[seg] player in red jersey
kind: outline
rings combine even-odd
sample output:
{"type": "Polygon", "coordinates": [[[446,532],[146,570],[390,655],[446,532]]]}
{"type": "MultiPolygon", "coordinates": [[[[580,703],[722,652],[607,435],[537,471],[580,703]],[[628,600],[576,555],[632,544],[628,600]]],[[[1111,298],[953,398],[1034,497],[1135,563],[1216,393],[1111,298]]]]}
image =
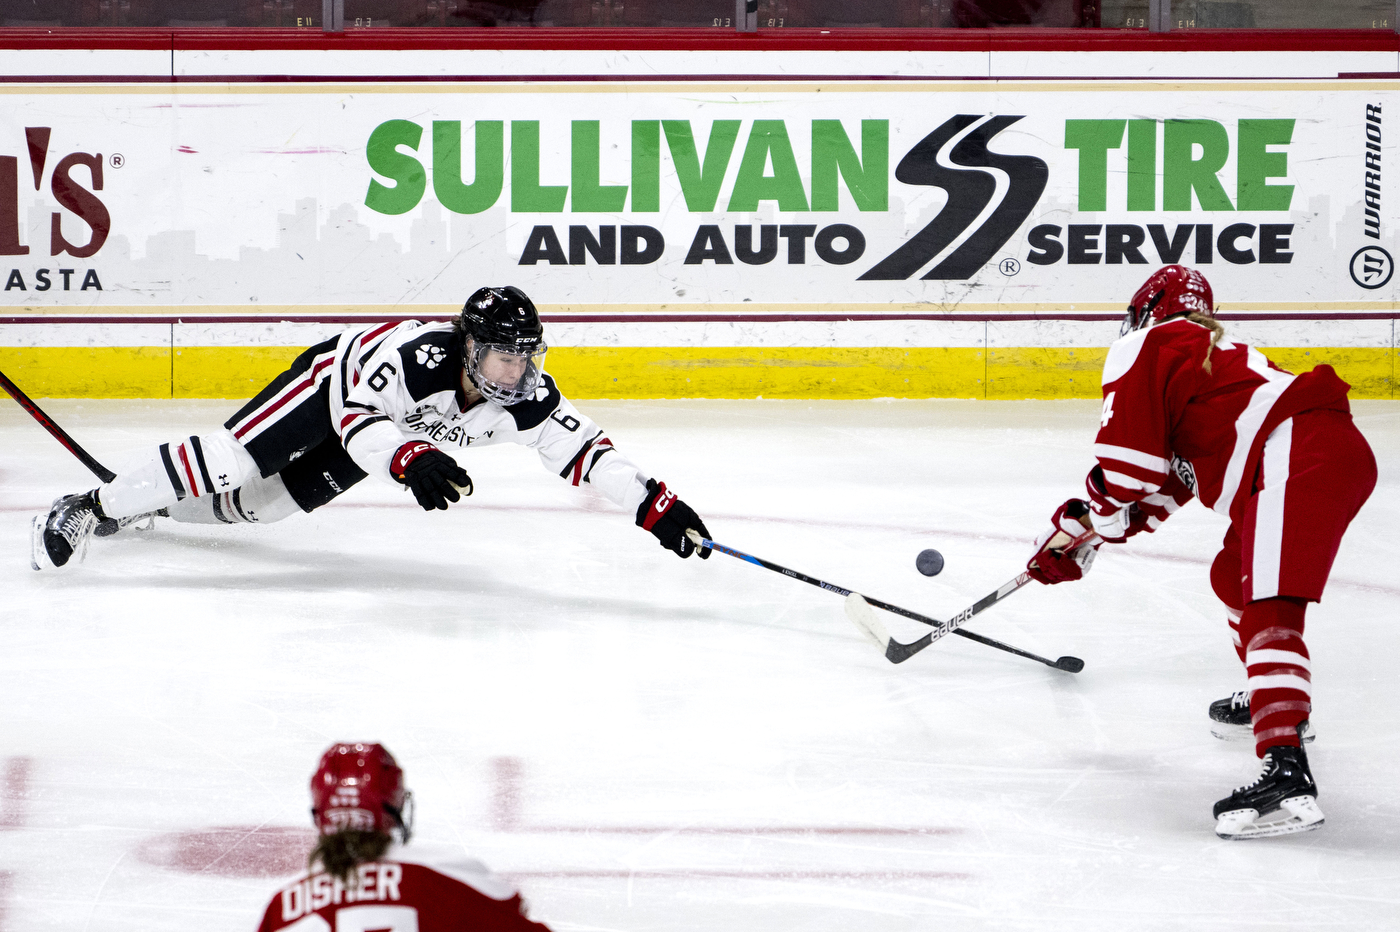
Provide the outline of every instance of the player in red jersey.
{"type": "MultiPolygon", "coordinates": [[[[1310,658],[1303,637],[1306,605],[1320,600],[1344,532],[1373,489],[1377,475],[1374,454],[1350,417],[1346,384],[1325,364],[1299,376],[1280,370],[1255,349],[1224,339],[1224,328],[1215,320],[1211,287],[1197,271],[1173,264],[1155,272],[1131,299],[1121,338],[1111,346],[1102,377],[1104,402],[1095,447],[1097,461],[1086,480],[1087,498],[1065,501],[1052,517],[1053,528],[1078,533],[1090,525],[1105,542],[1121,543],[1138,532],[1152,530],[1193,496],[1231,521],[1210,573],[1213,590],[1227,607],[1236,650],[1248,676],[1248,709],[1257,753],[1263,762],[1261,777],[1215,804],[1216,832],[1222,837],[1245,838],[1305,831],[1323,824],[1304,747],[1311,707],[1310,658]]],[[[1097,541],[1068,554],[1044,548],[1053,531],[1041,536],[1027,570],[1043,584],[1079,579],[1092,563],[1097,541]]]]}
{"type": "Polygon", "coordinates": [[[526,919],[521,898],[508,884],[491,874],[484,865],[455,851],[436,852],[406,847],[412,828],[411,794],[404,788],[402,772],[389,752],[379,744],[341,743],[327,749],[311,781],[312,815],[321,836],[310,857],[308,871],[285,884],[270,900],[258,932],[457,932],[466,928],[482,932],[549,932],[547,927],[526,919]]]}

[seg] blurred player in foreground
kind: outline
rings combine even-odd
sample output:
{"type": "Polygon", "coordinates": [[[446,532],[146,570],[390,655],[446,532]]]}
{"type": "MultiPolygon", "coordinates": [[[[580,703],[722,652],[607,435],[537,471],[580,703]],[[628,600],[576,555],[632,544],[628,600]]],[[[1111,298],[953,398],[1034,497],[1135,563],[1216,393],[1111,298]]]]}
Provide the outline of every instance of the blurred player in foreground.
{"type": "Polygon", "coordinates": [[[525,918],[522,898],[505,882],[491,874],[485,866],[453,849],[433,853],[407,846],[412,832],[412,800],[395,759],[380,744],[342,743],[327,749],[311,781],[312,815],[320,837],[308,860],[308,870],[283,886],[267,906],[258,932],[323,932],[357,930],[388,932],[548,932],[547,927],[525,918]]]}
{"type": "Polygon", "coordinates": [[[1350,417],[1346,384],[1325,364],[1297,377],[1279,369],[1253,348],[1224,339],[1224,328],[1214,319],[1211,287],[1198,271],[1172,264],[1153,274],[1131,299],[1121,338],[1110,347],[1102,377],[1104,402],[1094,451],[1098,461],[1086,478],[1088,500],[1072,499],[1058,507],[1027,568],[1032,576],[1047,585],[1081,578],[1091,565],[1099,541],[1066,553],[1043,548],[1056,528],[1075,535],[1090,525],[1105,542],[1121,543],[1138,532],[1154,530],[1193,495],[1231,522],[1211,569],[1212,588],[1228,609],[1235,648],[1248,673],[1248,691],[1212,705],[1211,716],[1223,725],[1234,715],[1250,722],[1262,775],[1215,804],[1216,833],[1231,839],[1309,831],[1324,821],[1305,751],[1311,708],[1310,661],[1303,637],[1306,605],[1320,600],[1344,532],[1373,489],[1378,475],[1372,451],[1350,417]]]}
{"type": "Polygon", "coordinates": [[[424,510],[445,509],[473,489],[469,476],[444,449],[511,442],[535,449],[546,468],[576,486],[587,483],[636,515],[636,523],[684,559],[696,549],[684,533],[688,528],[710,537],[698,515],[661,482],[647,476],[613,446],[605,433],[564,398],[543,366],[547,348],[535,306],[519,288],[479,288],[454,321],[385,323],[349,330],[311,348],[215,432],[183,438],[152,450],[144,463],[94,490],[60,497],[32,526],[32,566],[40,571],[83,560],[89,541],[161,515],[181,522],[212,524],[269,523],[323,506],[370,474],[410,490],[424,510]]]}

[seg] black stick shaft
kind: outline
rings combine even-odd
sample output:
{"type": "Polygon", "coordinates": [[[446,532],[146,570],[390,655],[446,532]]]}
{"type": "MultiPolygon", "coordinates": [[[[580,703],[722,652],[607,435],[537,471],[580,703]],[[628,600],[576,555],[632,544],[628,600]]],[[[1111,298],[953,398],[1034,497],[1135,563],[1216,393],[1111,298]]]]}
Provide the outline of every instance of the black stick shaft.
{"type": "MultiPolygon", "coordinates": [[[[790,569],[707,539],[700,538],[699,545],[722,552],[755,565],[844,596],[852,594],[850,590],[790,569]]],[[[908,645],[899,645],[892,641],[888,650],[895,651],[897,647],[907,649],[907,657],[930,645],[939,636],[947,633],[948,623],[863,595],[868,604],[941,629],[908,645]]],[[[1004,651],[1031,659],[1059,669],[1058,663],[961,628],[952,628],[952,633],[1004,651]]],[[[958,616],[964,620],[978,613],[1023,585],[1028,578],[1023,575],[1015,580],[1018,584],[1008,592],[1005,587],[987,596],[958,616]]]]}
{"type": "Polygon", "coordinates": [[[89,454],[75,441],[14,383],[0,371],[0,386],[43,427],[77,458],[86,467],[105,483],[116,479],[116,474],[110,471],[89,454]]]}

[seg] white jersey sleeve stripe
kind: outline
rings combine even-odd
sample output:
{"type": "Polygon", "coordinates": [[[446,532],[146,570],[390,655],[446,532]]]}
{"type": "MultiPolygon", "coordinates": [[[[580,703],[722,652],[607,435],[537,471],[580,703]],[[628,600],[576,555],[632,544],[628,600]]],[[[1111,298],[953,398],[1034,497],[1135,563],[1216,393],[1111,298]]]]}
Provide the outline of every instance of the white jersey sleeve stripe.
{"type": "Polygon", "coordinates": [[[1110,459],[1155,471],[1164,475],[1169,471],[1170,463],[1168,459],[1150,454],[1131,448],[1103,443],[1096,443],[1094,449],[1095,455],[1100,459],[1110,459]]]}
{"type": "Polygon", "coordinates": [[[1152,492],[1160,488],[1160,483],[1151,483],[1115,471],[1104,469],[1104,478],[1108,483],[1121,489],[1137,492],[1152,492]]]}

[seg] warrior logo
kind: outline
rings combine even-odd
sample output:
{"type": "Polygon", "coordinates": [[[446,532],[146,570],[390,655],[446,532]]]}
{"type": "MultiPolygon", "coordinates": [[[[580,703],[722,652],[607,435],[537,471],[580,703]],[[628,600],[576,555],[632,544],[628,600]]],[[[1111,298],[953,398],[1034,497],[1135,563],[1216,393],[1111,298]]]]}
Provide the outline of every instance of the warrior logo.
{"type": "Polygon", "coordinates": [[[1175,456],[1171,462],[1171,468],[1183,484],[1195,495],[1197,482],[1193,466],[1180,456],[1175,456]]]}
{"type": "Polygon", "coordinates": [[[921,278],[925,280],[966,280],[982,268],[1022,224],[1041,197],[1048,180],[1048,166],[1039,158],[1023,155],[1004,155],[988,151],[988,142],[1024,116],[964,115],[953,117],[914,146],[901,160],[894,174],[904,184],[940,187],[948,193],[948,201],[932,222],[862,276],[861,280],[906,280],[936,259],[938,263],[921,278]]]}

